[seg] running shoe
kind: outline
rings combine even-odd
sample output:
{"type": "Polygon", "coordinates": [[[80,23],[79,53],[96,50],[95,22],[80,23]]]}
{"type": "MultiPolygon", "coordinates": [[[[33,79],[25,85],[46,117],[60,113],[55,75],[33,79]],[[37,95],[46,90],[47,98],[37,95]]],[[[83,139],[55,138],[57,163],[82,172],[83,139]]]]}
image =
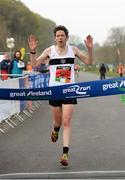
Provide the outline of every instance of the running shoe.
{"type": "Polygon", "coordinates": [[[55,142],[57,141],[58,137],[58,132],[56,131],[52,131],[51,138],[52,142],[56,143],[55,142]]]}
{"type": "Polygon", "coordinates": [[[68,166],[68,154],[67,153],[63,153],[61,158],[60,163],[62,166],[68,166]]]}

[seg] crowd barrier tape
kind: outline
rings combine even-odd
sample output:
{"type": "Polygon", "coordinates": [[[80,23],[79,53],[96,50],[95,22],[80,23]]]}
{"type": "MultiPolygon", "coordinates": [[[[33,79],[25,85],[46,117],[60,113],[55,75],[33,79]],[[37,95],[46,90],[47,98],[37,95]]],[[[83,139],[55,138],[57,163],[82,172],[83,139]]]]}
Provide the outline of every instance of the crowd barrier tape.
{"type": "Polygon", "coordinates": [[[8,88],[2,89],[1,87],[0,92],[0,99],[9,100],[43,100],[60,99],[79,98],[85,98],[101,96],[107,96],[120,94],[124,94],[125,92],[125,77],[121,78],[115,78],[103,80],[97,80],[93,81],[76,83],[58,86],[45,87],[41,88],[19,89],[6,89],[8,88]]]}

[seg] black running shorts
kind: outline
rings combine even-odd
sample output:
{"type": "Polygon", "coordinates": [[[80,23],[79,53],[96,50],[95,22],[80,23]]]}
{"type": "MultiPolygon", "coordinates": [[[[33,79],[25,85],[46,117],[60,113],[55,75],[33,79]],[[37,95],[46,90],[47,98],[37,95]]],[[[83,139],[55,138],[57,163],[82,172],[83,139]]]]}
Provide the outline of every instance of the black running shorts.
{"type": "Polygon", "coordinates": [[[77,104],[77,99],[67,99],[65,100],[49,100],[49,105],[56,107],[60,106],[61,108],[62,104],[77,104]]]}

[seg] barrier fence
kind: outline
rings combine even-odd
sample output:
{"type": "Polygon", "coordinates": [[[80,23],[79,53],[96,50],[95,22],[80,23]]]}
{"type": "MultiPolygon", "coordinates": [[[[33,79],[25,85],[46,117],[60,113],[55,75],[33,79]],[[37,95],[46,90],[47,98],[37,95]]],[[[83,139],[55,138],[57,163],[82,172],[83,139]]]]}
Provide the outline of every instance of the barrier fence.
{"type": "MultiPolygon", "coordinates": [[[[20,121],[24,121],[20,114],[22,112],[29,117],[31,117],[32,114],[34,109],[40,106],[40,102],[36,102],[32,103],[32,101],[28,101],[22,100],[18,101],[14,100],[0,100],[0,123],[2,123],[4,121],[10,126],[13,128],[16,126],[16,122],[15,124],[13,120],[12,122],[12,118],[15,117],[20,121]]],[[[48,86],[49,78],[49,74],[28,74],[30,75],[25,75],[21,77],[17,78],[9,79],[4,81],[0,81],[0,88],[6,88],[10,89],[14,88],[18,89],[27,88],[37,88],[44,87],[48,86]]],[[[0,128],[0,130],[3,134],[5,132],[0,128]]]]}

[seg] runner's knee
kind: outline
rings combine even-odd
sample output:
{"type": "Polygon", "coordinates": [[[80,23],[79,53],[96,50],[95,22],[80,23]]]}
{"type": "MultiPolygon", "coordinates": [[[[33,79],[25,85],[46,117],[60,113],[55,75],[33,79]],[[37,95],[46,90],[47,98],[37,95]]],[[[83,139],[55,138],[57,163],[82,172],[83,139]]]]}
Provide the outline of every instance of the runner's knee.
{"type": "Polygon", "coordinates": [[[70,126],[70,120],[68,119],[64,119],[63,121],[63,125],[66,129],[67,128],[70,126]]]}

